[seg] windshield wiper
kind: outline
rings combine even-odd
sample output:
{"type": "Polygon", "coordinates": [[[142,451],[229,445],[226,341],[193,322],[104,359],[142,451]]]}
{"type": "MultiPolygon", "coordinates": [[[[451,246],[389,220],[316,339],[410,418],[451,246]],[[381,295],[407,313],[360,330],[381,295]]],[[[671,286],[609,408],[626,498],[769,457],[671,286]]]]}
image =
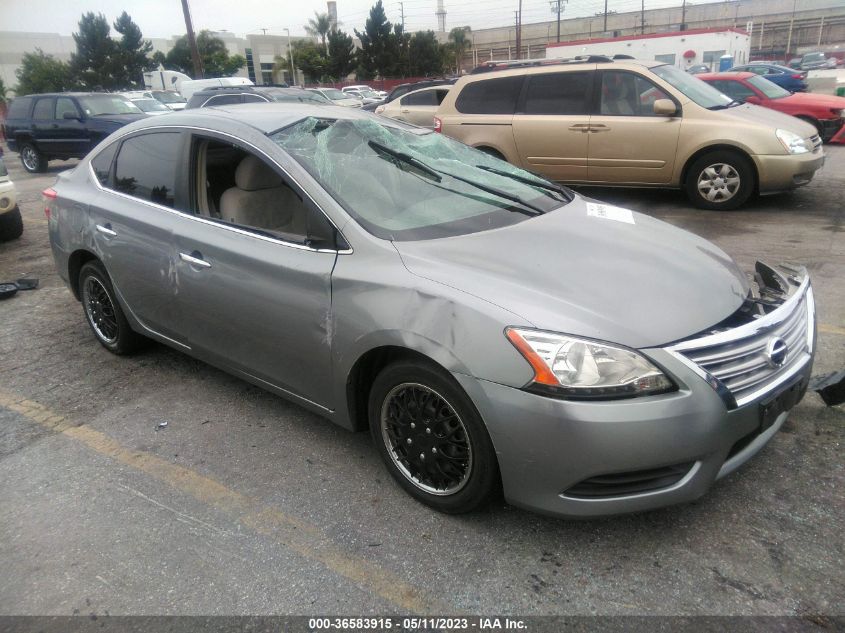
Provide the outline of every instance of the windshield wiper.
{"type": "Polygon", "coordinates": [[[554,183],[540,180],[536,180],[508,172],[507,171],[484,165],[476,165],[477,168],[488,172],[507,177],[522,183],[556,193],[562,196],[566,202],[571,202],[573,198],[572,193],[563,187],[554,183]]]}
{"type": "Polygon", "coordinates": [[[725,109],[738,106],[743,104],[744,102],[737,100],[732,100],[726,104],[718,104],[707,109],[712,110],[718,110],[725,109]]]}
{"type": "Polygon", "coordinates": [[[394,150],[376,141],[371,140],[367,143],[372,149],[383,153],[412,166],[423,172],[438,183],[443,179],[435,170],[412,156],[402,152],[394,150]]]}
{"type": "Polygon", "coordinates": [[[421,171],[431,176],[436,182],[441,183],[441,174],[470,185],[485,192],[516,203],[523,206],[525,210],[514,210],[518,212],[527,212],[531,215],[539,215],[545,213],[543,209],[524,201],[517,196],[490,186],[444,171],[434,168],[406,153],[394,150],[370,139],[367,144],[373,149],[384,153],[415,167],[421,171]]]}

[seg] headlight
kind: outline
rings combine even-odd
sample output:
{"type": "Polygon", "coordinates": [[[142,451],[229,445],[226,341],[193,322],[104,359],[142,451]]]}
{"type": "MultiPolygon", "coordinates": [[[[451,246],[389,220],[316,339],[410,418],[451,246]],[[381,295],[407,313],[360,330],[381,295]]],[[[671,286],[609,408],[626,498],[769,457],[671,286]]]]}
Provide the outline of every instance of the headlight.
{"type": "Polygon", "coordinates": [[[845,109],[838,109],[834,108],[832,109],[831,110],[832,114],[840,118],[845,118],[845,109]]]}
{"type": "Polygon", "coordinates": [[[559,334],[535,330],[516,328],[506,328],[506,336],[533,368],[535,373],[531,386],[533,390],[550,395],[556,395],[576,399],[607,399],[640,396],[666,392],[675,389],[675,385],[664,373],[641,354],[633,350],[605,343],[559,334]]]}
{"type": "Polygon", "coordinates": [[[385,105],[380,105],[374,110],[375,114],[381,114],[385,109],[385,105]]]}
{"type": "Polygon", "coordinates": [[[777,137],[788,153],[793,154],[798,154],[805,153],[810,151],[803,139],[798,135],[787,130],[777,129],[776,132],[777,137]]]}

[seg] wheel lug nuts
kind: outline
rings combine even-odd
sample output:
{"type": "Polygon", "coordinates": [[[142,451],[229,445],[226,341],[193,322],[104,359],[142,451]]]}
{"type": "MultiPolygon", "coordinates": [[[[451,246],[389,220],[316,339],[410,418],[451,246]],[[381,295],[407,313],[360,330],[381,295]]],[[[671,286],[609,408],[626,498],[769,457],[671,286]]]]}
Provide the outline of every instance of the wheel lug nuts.
{"type": "Polygon", "coordinates": [[[416,424],[413,422],[411,423],[410,424],[410,428],[412,429],[416,428],[416,424]]]}
{"type": "Polygon", "coordinates": [[[426,433],[429,434],[431,434],[431,429],[427,427],[426,429],[426,433]]]}
{"type": "Polygon", "coordinates": [[[435,447],[432,448],[432,453],[436,454],[437,452],[437,448],[435,447]]]}
{"type": "Polygon", "coordinates": [[[409,437],[406,441],[408,445],[412,444],[413,440],[410,438],[409,437]]]}
{"type": "Polygon", "coordinates": [[[425,454],[423,453],[420,454],[420,459],[423,460],[425,460],[425,454]]]}

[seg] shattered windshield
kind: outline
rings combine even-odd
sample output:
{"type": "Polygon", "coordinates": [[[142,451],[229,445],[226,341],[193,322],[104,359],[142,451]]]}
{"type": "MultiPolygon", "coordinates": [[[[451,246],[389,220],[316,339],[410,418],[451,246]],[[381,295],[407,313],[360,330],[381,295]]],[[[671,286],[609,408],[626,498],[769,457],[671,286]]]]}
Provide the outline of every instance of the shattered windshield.
{"type": "Polygon", "coordinates": [[[571,191],[437,133],[366,119],[329,119],[310,117],[270,135],[271,139],[302,165],[365,229],[380,238],[400,241],[438,238],[471,233],[511,225],[557,208],[569,202],[572,197],[571,191]]]}

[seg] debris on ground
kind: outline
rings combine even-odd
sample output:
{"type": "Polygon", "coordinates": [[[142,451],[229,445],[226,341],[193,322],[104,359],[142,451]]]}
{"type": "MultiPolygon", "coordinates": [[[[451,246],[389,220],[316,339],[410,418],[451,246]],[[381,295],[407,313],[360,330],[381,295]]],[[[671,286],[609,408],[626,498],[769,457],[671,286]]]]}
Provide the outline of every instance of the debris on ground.
{"type": "Polygon", "coordinates": [[[163,421],[159,422],[155,429],[157,431],[165,428],[168,426],[168,422],[166,421],[163,421]]]}
{"type": "Polygon", "coordinates": [[[834,406],[845,403],[845,370],[829,374],[813,377],[808,385],[808,389],[818,393],[827,406],[834,406]]]}
{"type": "Polygon", "coordinates": [[[38,286],[39,280],[36,278],[22,278],[12,282],[0,282],[0,299],[7,299],[13,297],[20,290],[35,290],[38,286]]]}

